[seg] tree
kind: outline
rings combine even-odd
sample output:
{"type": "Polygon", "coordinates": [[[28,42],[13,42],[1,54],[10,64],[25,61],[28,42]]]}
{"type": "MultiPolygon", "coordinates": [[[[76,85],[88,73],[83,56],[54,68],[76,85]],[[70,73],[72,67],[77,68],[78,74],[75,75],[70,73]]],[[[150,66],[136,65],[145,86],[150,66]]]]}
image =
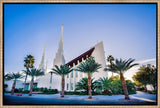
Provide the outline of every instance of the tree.
{"type": "Polygon", "coordinates": [[[107,66],[104,70],[105,71],[113,71],[111,72],[118,73],[120,76],[120,78],[122,85],[125,96],[126,101],[127,100],[130,100],[128,93],[128,92],[125,80],[123,74],[128,70],[134,66],[139,65],[136,63],[133,64],[133,62],[136,60],[129,58],[131,59],[125,60],[123,61],[122,59],[118,60],[117,58],[115,61],[116,62],[108,65],[107,66]]]}
{"type": "Polygon", "coordinates": [[[27,55],[24,60],[24,66],[26,69],[27,70],[23,70],[24,74],[26,75],[25,78],[23,90],[24,92],[25,88],[25,87],[28,74],[29,75],[31,67],[32,69],[35,61],[35,60],[33,56],[31,55],[27,55]]]}
{"type": "MultiPolygon", "coordinates": [[[[107,60],[111,65],[113,63],[114,59],[115,58],[111,55],[110,54],[107,58],[107,60]]],[[[113,71],[112,73],[112,78],[113,76],[113,71]]]]}
{"type": "Polygon", "coordinates": [[[14,81],[12,86],[11,95],[14,95],[14,91],[16,86],[16,81],[19,79],[23,78],[22,74],[18,73],[20,72],[15,73],[11,72],[13,73],[9,73],[4,76],[5,78],[5,80],[13,80],[14,81]]]}
{"type": "Polygon", "coordinates": [[[72,67],[69,67],[65,65],[60,65],[60,66],[59,68],[56,64],[55,67],[56,68],[53,68],[51,72],[57,75],[60,75],[62,78],[62,90],[61,97],[64,97],[64,93],[65,81],[65,75],[69,74],[72,70],[73,71],[72,67]]]}
{"type": "Polygon", "coordinates": [[[34,82],[34,77],[36,77],[44,75],[44,72],[38,69],[34,68],[32,68],[29,74],[29,77],[30,75],[32,79],[31,80],[30,85],[30,89],[29,96],[32,96],[32,90],[34,82]]]}
{"type": "Polygon", "coordinates": [[[111,89],[112,84],[111,86],[112,79],[108,79],[106,76],[106,78],[104,77],[97,80],[101,83],[102,87],[102,90],[106,91],[104,92],[109,92],[111,89]]]}
{"type": "Polygon", "coordinates": [[[137,73],[132,77],[134,81],[144,85],[145,89],[146,90],[147,90],[146,85],[148,84],[152,84],[154,88],[155,89],[156,89],[157,83],[156,77],[157,75],[157,70],[155,66],[154,65],[146,64],[148,65],[144,65],[139,68],[137,73]]]}
{"type": "MultiPolygon", "coordinates": [[[[78,82],[77,82],[76,86],[76,90],[86,90],[84,91],[88,93],[88,78],[86,77],[84,78],[83,78],[78,82]]],[[[96,85],[97,81],[93,81],[93,79],[91,79],[91,88],[93,92],[96,87],[96,85]]]]}
{"type": "Polygon", "coordinates": [[[81,62],[79,66],[78,66],[76,70],[82,72],[89,74],[88,75],[88,91],[89,97],[87,98],[92,99],[91,86],[91,79],[92,73],[97,72],[98,72],[98,69],[101,68],[101,64],[99,64],[95,61],[94,57],[90,56],[92,57],[87,58],[85,62],[81,62]]]}

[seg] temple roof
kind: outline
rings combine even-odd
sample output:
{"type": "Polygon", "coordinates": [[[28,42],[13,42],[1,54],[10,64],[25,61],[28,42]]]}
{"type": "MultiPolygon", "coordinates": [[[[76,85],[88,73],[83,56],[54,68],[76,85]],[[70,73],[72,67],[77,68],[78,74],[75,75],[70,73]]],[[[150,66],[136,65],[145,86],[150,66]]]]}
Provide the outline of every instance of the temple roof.
{"type": "Polygon", "coordinates": [[[74,62],[76,66],[77,65],[79,60],[79,62],[81,62],[83,57],[84,61],[87,57],[90,57],[95,48],[94,47],[90,49],[84,53],[74,59],[64,65],[70,66],[74,66],[73,65],[74,62]]]}

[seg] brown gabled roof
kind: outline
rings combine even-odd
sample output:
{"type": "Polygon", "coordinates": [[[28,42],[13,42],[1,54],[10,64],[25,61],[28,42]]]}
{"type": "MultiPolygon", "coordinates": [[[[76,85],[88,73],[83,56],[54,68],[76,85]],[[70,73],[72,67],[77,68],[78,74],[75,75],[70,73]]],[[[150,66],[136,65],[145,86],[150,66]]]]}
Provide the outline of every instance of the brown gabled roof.
{"type": "Polygon", "coordinates": [[[94,47],[90,49],[84,53],[74,59],[64,65],[70,66],[74,66],[73,65],[74,62],[76,66],[77,65],[79,60],[79,62],[81,62],[83,57],[84,61],[87,57],[90,57],[95,48],[94,47]]]}

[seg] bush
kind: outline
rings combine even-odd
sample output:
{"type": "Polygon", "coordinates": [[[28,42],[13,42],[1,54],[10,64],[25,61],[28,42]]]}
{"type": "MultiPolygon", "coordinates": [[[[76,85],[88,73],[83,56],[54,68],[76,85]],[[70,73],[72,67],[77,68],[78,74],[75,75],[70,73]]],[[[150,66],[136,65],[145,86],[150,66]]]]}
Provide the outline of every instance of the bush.
{"type": "Polygon", "coordinates": [[[33,91],[40,91],[40,88],[32,88],[33,91]]]}
{"type": "Polygon", "coordinates": [[[23,89],[24,88],[20,88],[18,89],[19,93],[22,93],[23,89]]]}
{"type": "Polygon", "coordinates": [[[79,95],[87,95],[89,93],[85,92],[80,92],[79,95]]]}
{"type": "Polygon", "coordinates": [[[58,93],[58,90],[56,89],[48,89],[45,87],[46,88],[40,87],[42,88],[34,88],[31,90],[36,91],[41,91],[43,93],[37,93],[40,94],[54,94],[58,93]]]}
{"type": "Polygon", "coordinates": [[[137,87],[136,90],[139,91],[144,91],[145,90],[144,87],[137,87]]]}
{"type": "Polygon", "coordinates": [[[21,93],[29,93],[29,90],[26,90],[21,93]]]}
{"type": "Polygon", "coordinates": [[[135,94],[136,92],[136,90],[135,83],[131,82],[130,80],[126,80],[126,83],[129,94],[135,94]]]}
{"type": "Polygon", "coordinates": [[[154,90],[150,93],[153,94],[157,94],[157,90],[154,90]]]}
{"type": "Polygon", "coordinates": [[[6,84],[4,84],[4,92],[6,92],[6,88],[9,86],[6,84]]]}
{"type": "Polygon", "coordinates": [[[14,90],[15,93],[18,93],[19,91],[16,87],[14,90]]]}

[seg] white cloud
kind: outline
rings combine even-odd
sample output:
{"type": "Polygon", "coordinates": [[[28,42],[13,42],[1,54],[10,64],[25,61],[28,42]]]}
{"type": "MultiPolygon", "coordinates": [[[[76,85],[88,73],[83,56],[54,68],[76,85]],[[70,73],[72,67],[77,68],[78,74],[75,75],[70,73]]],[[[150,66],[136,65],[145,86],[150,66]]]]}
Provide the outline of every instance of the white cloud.
{"type": "Polygon", "coordinates": [[[136,71],[137,73],[140,66],[141,65],[148,63],[154,65],[155,65],[156,60],[154,57],[153,59],[149,59],[137,61],[134,63],[139,63],[139,65],[134,67],[133,67],[127,71],[126,72],[124,75],[124,77],[126,77],[128,79],[133,81],[132,77],[134,77],[132,76],[136,74],[136,71]],[[152,62],[154,63],[151,63],[152,62]]]}
{"type": "Polygon", "coordinates": [[[141,64],[151,62],[156,61],[156,59],[154,57],[153,59],[149,59],[137,61],[135,62],[141,64]]]}

